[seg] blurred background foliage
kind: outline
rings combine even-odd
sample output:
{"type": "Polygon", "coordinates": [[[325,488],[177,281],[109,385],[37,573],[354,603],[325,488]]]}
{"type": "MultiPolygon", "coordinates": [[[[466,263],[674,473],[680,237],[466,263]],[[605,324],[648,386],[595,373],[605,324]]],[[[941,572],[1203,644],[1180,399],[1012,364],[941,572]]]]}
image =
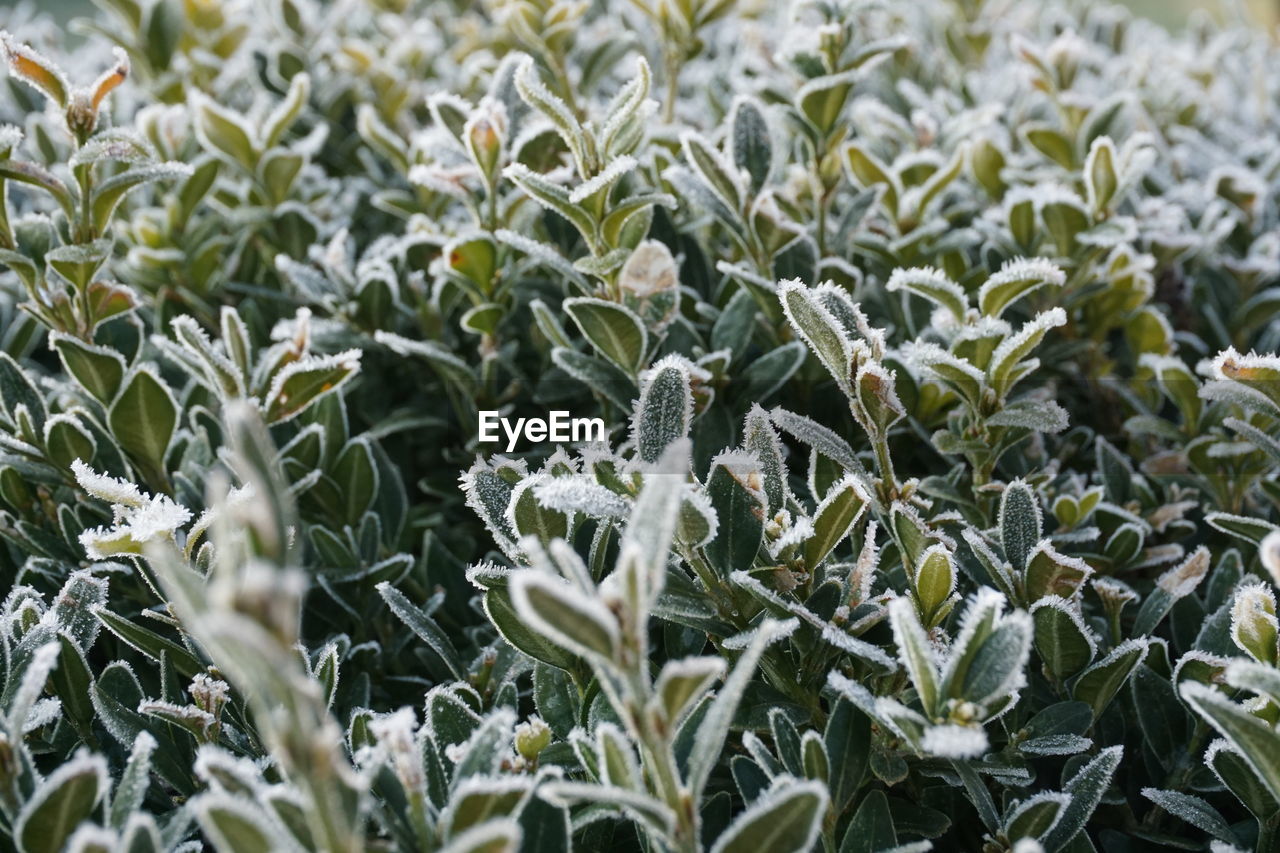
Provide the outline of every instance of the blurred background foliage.
{"type": "Polygon", "coordinates": [[[1240,0],[1236,2],[1221,2],[1217,0],[1126,0],[1123,4],[1140,14],[1174,28],[1185,23],[1190,15],[1197,10],[1203,10],[1218,20],[1225,22],[1243,16],[1255,23],[1271,27],[1280,22],[1280,2],[1276,0],[1240,0]]]}
{"type": "MultiPolygon", "coordinates": [[[[1170,28],[1182,27],[1194,12],[1201,10],[1223,23],[1245,17],[1256,25],[1272,27],[1280,23],[1280,0],[1121,0],[1121,4],[1129,7],[1137,13],[1159,22],[1170,28]]],[[[91,0],[36,0],[35,5],[52,11],[55,17],[72,17],[89,12],[93,6],[91,0]]],[[[16,6],[31,5],[32,0],[0,0],[0,9],[8,9],[16,6]]]]}

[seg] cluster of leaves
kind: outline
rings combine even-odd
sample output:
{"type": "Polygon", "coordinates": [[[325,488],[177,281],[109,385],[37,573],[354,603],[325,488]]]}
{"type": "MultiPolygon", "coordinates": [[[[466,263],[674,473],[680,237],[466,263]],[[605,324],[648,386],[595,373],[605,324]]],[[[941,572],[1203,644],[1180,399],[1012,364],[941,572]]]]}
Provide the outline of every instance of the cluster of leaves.
{"type": "Polygon", "coordinates": [[[7,11],[0,135],[0,729],[0,846],[21,851],[354,850],[915,851],[1280,850],[1280,284],[1278,48],[1244,24],[1167,33],[1112,7],[972,0],[771,4],[646,0],[627,3],[247,0],[101,0],[82,49],[39,15],[7,11]],[[495,455],[476,436],[479,410],[520,418],[556,409],[604,421],[605,441],[495,455]]]}

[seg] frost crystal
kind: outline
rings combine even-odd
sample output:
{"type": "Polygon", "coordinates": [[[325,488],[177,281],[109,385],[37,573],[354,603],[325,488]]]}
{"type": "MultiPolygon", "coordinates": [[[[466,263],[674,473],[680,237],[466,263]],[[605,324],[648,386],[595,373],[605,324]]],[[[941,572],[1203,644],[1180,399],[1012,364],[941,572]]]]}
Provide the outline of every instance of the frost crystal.
{"type": "Polygon", "coordinates": [[[145,503],[146,499],[136,485],[121,478],[113,478],[108,475],[95,472],[85,463],[77,458],[71,466],[77,482],[86,492],[108,503],[122,505],[134,508],[142,507],[145,503]]]}
{"type": "Polygon", "coordinates": [[[576,187],[569,195],[569,201],[574,204],[580,204],[602,190],[610,186],[636,167],[637,163],[634,158],[627,155],[623,155],[615,159],[603,170],[596,176],[576,187]]]}
{"type": "Polygon", "coordinates": [[[801,517],[779,531],[779,535],[768,546],[769,553],[775,560],[787,549],[802,543],[814,534],[813,522],[808,517],[801,517]]]}
{"type": "Polygon", "coordinates": [[[144,544],[160,538],[170,537],[191,519],[191,512],[166,495],[146,496],[132,484],[95,472],[78,459],[73,464],[73,469],[81,486],[91,494],[112,504],[115,520],[112,527],[86,530],[80,534],[79,540],[90,559],[101,560],[120,554],[141,554],[144,544]]]}

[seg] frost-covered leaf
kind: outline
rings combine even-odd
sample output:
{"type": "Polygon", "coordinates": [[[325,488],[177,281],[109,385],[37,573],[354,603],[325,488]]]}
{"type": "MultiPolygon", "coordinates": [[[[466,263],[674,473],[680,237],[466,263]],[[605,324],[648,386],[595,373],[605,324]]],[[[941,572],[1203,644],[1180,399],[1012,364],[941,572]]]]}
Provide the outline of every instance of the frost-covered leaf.
{"type": "Polygon", "coordinates": [[[678,357],[666,357],[655,364],[641,376],[641,395],[632,418],[632,435],[640,461],[655,464],[669,445],[688,434],[693,414],[693,398],[691,384],[694,373],[687,361],[678,357]]]}
{"type": "Polygon", "coordinates": [[[63,764],[41,781],[26,801],[17,817],[13,833],[23,850],[32,853],[57,853],[83,820],[88,819],[108,790],[109,782],[106,761],[100,756],[81,753],[63,764]]]}
{"type": "Polygon", "coordinates": [[[523,571],[512,575],[510,582],[513,602],[517,612],[528,625],[553,642],[575,653],[606,661],[614,660],[620,641],[616,619],[603,604],[557,580],[535,571],[523,571]]]}
{"type": "Polygon", "coordinates": [[[806,781],[776,786],[756,801],[734,821],[720,837],[712,849],[713,853],[747,853],[754,850],[765,849],[797,853],[808,850],[816,838],[828,800],[827,788],[819,783],[806,781]]]}

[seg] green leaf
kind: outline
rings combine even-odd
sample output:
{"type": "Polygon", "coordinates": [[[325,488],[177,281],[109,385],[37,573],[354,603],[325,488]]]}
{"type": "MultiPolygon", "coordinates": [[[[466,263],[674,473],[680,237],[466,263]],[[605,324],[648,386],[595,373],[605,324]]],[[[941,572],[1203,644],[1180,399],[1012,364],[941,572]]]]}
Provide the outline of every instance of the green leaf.
{"type": "Polygon", "coordinates": [[[975,177],[989,195],[997,199],[1004,193],[1006,186],[1001,174],[1006,164],[1005,154],[996,143],[984,136],[978,140],[970,149],[970,162],[975,177]]]}
{"type": "Polygon", "coordinates": [[[27,373],[7,353],[0,351],[0,405],[11,420],[15,419],[18,406],[25,406],[38,436],[42,432],[47,415],[44,399],[27,373]]]}
{"type": "Polygon", "coordinates": [[[803,773],[803,747],[798,728],[781,708],[771,708],[768,712],[769,727],[777,754],[785,771],[795,777],[803,773]]]}
{"type": "Polygon", "coordinates": [[[515,163],[504,169],[504,175],[539,204],[563,217],[574,226],[589,244],[596,242],[596,226],[585,208],[572,202],[569,191],[519,163],[515,163]]]}
{"type": "Polygon", "coordinates": [[[690,130],[681,135],[681,146],[686,160],[695,174],[712,192],[728,210],[735,214],[741,212],[745,190],[733,169],[723,156],[702,137],[690,130]]]}
{"type": "Polygon", "coordinates": [[[192,96],[191,105],[196,133],[202,145],[211,153],[251,173],[258,160],[258,148],[254,141],[254,135],[248,125],[241,117],[202,94],[197,93],[192,96]]]}
{"type": "Polygon", "coordinates": [[[1118,527],[1108,539],[1103,549],[1106,556],[1118,566],[1124,566],[1135,560],[1140,555],[1146,537],[1143,528],[1134,523],[1126,522],[1118,527]]]}
{"type": "Polygon", "coordinates": [[[392,611],[402,621],[437,654],[457,679],[462,680],[463,676],[459,667],[460,656],[449,637],[426,611],[410,602],[406,596],[388,583],[384,582],[377,585],[376,589],[392,611]]]}
{"type": "Polygon", "coordinates": [[[186,731],[195,737],[199,743],[209,739],[211,727],[214,721],[211,714],[193,705],[182,706],[164,702],[149,701],[140,704],[137,709],[139,713],[162,720],[172,726],[186,731]]]}
{"type": "Polygon", "coordinates": [[[780,440],[767,412],[756,403],[748,413],[744,421],[742,446],[747,452],[755,454],[760,463],[763,488],[767,501],[766,514],[771,518],[783,506],[789,491],[786,480],[788,474],[780,440]]]}
{"type": "Polygon", "coordinates": [[[1092,661],[1096,651],[1096,645],[1082,619],[1067,600],[1057,596],[1039,599],[1031,609],[1034,624],[1035,648],[1048,671],[1060,682],[1078,673],[1092,661]]]}
{"type": "Polygon", "coordinates": [[[1053,401],[1024,400],[1010,402],[999,411],[987,418],[986,423],[991,426],[1017,427],[1044,433],[1055,434],[1064,431],[1070,423],[1067,411],[1053,401]]]}
{"type": "MultiPolygon", "coordinates": [[[[136,676],[125,661],[116,661],[103,668],[93,686],[92,699],[99,720],[115,740],[126,746],[136,743],[146,730],[146,719],[134,710],[145,698],[136,676]]],[[[190,766],[183,753],[168,735],[168,726],[162,726],[149,733],[160,743],[151,756],[153,769],[166,783],[186,796],[194,792],[195,784],[190,766]]]]}
{"type": "Polygon", "coordinates": [[[978,296],[979,309],[985,316],[1000,317],[1008,306],[1041,288],[1047,286],[1061,287],[1065,282],[1065,275],[1057,266],[1042,259],[1024,259],[1018,258],[1005,263],[998,272],[990,276],[980,289],[978,296]]]}
{"type": "Polygon", "coordinates": [[[135,739],[128,761],[120,778],[112,791],[109,814],[109,825],[122,831],[134,813],[141,808],[150,783],[151,761],[152,755],[157,745],[155,738],[149,733],[144,731],[139,733],[135,739]]]}
{"type": "Polygon", "coordinates": [[[662,711],[667,726],[674,730],[717,680],[722,677],[726,669],[724,659],[717,657],[696,657],[666,662],[655,683],[654,694],[662,711]]]}
{"type": "Polygon", "coordinates": [[[778,293],[785,315],[792,326],[818,358],[842,389],[850,393],[852,378],[853,345],[848,334],[833,314],[816,299],[812,291],[796,280],[779,283],[778,293]]]}
{"type": "Polygon", "coordinates": [[[551,641],[525,623],[512,602],[510,590],[504,586],[488,589],[485,593],[483,602],[486,615],[503,637],[517,649],[534,659],[568,672],[579,672],[583,667],[579,658],[557,643],[551,641]]]}
{"type": "Polygon", "coordinates": [[[1110,501],[1119,505],[1125,504],[1130,496],[1133,471],[1127,459],[1111,444],[1100,436],[1095,443],[1096,466],[1105,488],[1106,494],[1110,501]]]}
{"type": "Polygon", "coordinates": [[[371,447],[367,439],[357,438],[347,443],[335,461],[330,474],[337,486],[342,501],[340,518],[345,523],[354,526],[358,524],[366,511],[370,508],[377,494],[379,478],[371,447]]]}
{"type": "Polygon", "coordinates": [[[543,784],[539,794],[568,802],[590,802],[623,812],[627,817],[634,820],[651,834],[663,839],[669,837],[675,821],[675,815],[667,805],[647,794],[636,792],[616,786],[603,784],[566,781],[555,781],[543,784]]]}
{"type": "Polygon", "coordinates": [[[532,59],[526,57],[521,60],[514,77],[515,86],[521,98],[548,118],[573,155],[580,172],[585,176],[585,168],[588,164],[587,144],[588,138],[573,112],[564,101],[549,91],[542,82],[532,59]]]}
{"type": "Polygon", "coordinates": [[[1054,240],[1054,247],[1060,256],[1069,256],[1077,247],[1077,237],[1089,227],[1091,220],[1088,210],[1078,198],[1072,194],[1057,198],[1040,206],[1040,215],[1046,229],[1054,240]]]}
{"type": "Polygon", "coordinates": [[[636,388],[634,380],[624,371],[609,361],[584,354],[575,350],[557,346],[551,353],[553,363],[562,370],[625,411],[631,408],[636,388]]]}
{"type": "Polygon", "coordinates": [[[749,188],[752,195],[758,194],[767,181],[772,163],[772,142],[769,127],[760,104],[752,99],[741,97],[736,100],[730,119],[729,137],[732,142],[732,153],[735,167],[746,172],[750,179],[749,188]]]}
{"type": "Polygon", "coordinates": [[[815,570],[837,545],[847,537],[863,514],[870,500],[868,495],[854,475],[848,475],[830,489],[816,511],[813,520],[814,534],[804,542],[804,561],[810,571],[815,570]]]}
{"type": "Polygon", "coordinates": [[[1067,323],[1065,311],[1060,308],[1053,308],[1038,314],[1028,322],[1015,334],[1005,339],[993,352],[987,372],[989,383],[1002,400],[1025,373],[1023,361],[1039,344],[1050,329],[1067,323]]]}
{"type": "Polygon", "coordinates": [[[931,716],[937,712],[940,697],[939,676],[929,642],[916,614],[914,605],[905,596],[892,600],[889,606],[889,616],[899,657],[911,680],[927,715],[931,716]]]}
{"type": "Polygon", "coordinates": [[[163,656],[183,677],[190,678],[205,670],[204,666],[184,647],[105,608],[100,607],[92,611],[102,624],[123,642],[155,661],[159,662],[163,656]]]}
{"type": "Polygon", "coordinates": [[[1059,165],[1067,169],[1073,169],[1075,165],[1075,156],[1073,146],[1063,133],[1047,125],[1036,123],[1028,123],[1022,127],[1022,133],[1027,142],[1059,165]]]}
{"type": "Polygon", "coordinates": [[[109,403],[115,396],[120,387],[127,368],[124,358],[113,349],[84,342],[76,338],[53,331],[50,335],[50,342],[59,355],[65,369],[81,386],[100,402],[109,403]]]}
{"type": "Polygon", "coordinates": [[[645,107],[651,87],[651,69],[642,55],[636,60],[636,75],[618,91],[610,103],[607,118],[602,122],[598,136],[598,150],[605,159],[626,153],[636,146],[643,132],[636,126],[648,116],[645,107]]]}
{"type": "Polygon", "coordinates": [[[349,350],[341,353],[319,357],[311,356],[288,364],[274,376],[264,402],[266,417],[269,423],[274,424],[288,420],[298,415],[327,395],[335,392],[358,372],[360,367],[360,350],[349,350]]]}
{"type": "Polygon", "coordinates": [[[923,219],[928,213],[932,203],[960,174],[967,158],[966,144],[962,143],[956,147],[949,162],[932,173],[923,186],[913,193],[916,197],[913,214],[918,219],[923,219]]]}
{"type": "Polygon", "coordinates": [[[34,163],[6,159],[0,161],[0,181],[15,181],[40,188],[54,197],[69,220],[75,217],[75,200],[65,184],[46,169],[34,163]]]}
{"type": "Polygon", "coordinates": [[[94,458],[96,451],[96,443],[91,434],[73,415],[57,414],[46,422],[44,440],[48,460],[61,468],[69,469],[75,460],[89,460],[94,458]]]}
{"type": "Polygon", "coordinates": [[[626,589],[637,619],[643,622],[664,585],[669,554],[685,502],[687,473],[690,463],[688,442],[680,441],[667,448],[652,470],[645,472],[643,486],[635,501],[620,544],[619,564],[614,573],[626,589]]]}
{"type": "Polygon", "coordinates": [[[109,412],[108,422],[113,435],[122,448],[147,471],[149,480],[166,481],[164,460],[177,422],[178,409],[171,391],[150,368],[140,367],[131,374],[109,412]]]}
{"type": "Polygon", "coordinates": [[[885,286],[886,290],[890,292],[904,291],[921,297],[949,311],[955,320],[964,322],[968,308],[968,296],[962,288],[940,271],[932,268],[922,268],[904,269],[895,269],[885,286]]]}
{"type": "Polygon", "coordinates": [[[1095,810],[1110,783],[1111,779],[1123,756],[1123,746],[1113,746],[1103,750],[1067,782],[1062,791],[1071,796],[1071,801],[1062,811],[1058,824],[1041,839],[1046,850],[1058,850],[1063,848],[1082,831],[1095,810]]]}
{"type": "Polygon", "coordinates": [[[736,818],[712,848],[712,853],[753,853],[762,849],[779,853],[803,853],[811,847],[817,835],[829,799],[825,786],[817,782],[799,782],[774,789],[762,796],[744,812],[736,818]]]}
{"type": "Polygon", "coordinates": [[[495,303],[485,303],[471,307],[465,312],[460,320],[460,326],[468,331],[478,334],[494,334],[505,314],[505,307],[495,303]]]}
{"type": "Polygon", "coordinates": [[[1211,527],[1258,545],[1268,534],[1280,528],[1265,519],[1235,515],[1223,512],[1210,512],[1205,514],[1205,520],[1211,527]]]}
{"type": "Polygon", "coordinates": [[[565,300],[563,306],[596,350],[621,368],[634,374],[644,362],[649,339],[643,323],[629,308],[601,299],[581,297],[565,300]]]}
{"type": "MultiPolygon", "coordinates": [[[[511,853],[518,849],[524,849],[521,845],[527,838],[528,834],[522,831],[522,825],[511,820],[487,819],[482,823],[456,835],[447,844],[439,849],[441,853],[511,853]]],[[[563,808],[556,811],[563,813],[563,808]]]]}
{"type": "Polygon", "coordinates": [[[185,163],[173,162],[167,162],[136,166],[114,175],[104,180],[95,187],[92,200],[92,216],[95,227],[101,232],[107,231],[113,214],[124,195],[138,188],[154,182],[189,178],[193,173],[193,168],[185,163]]]}
{"type": "Polygon", "coordinates": [[[1093,572],[1092,568],[1081,559],[1063,555],[1057,552],[1047,540],[1041,540],[1033,549],[1027,562],[1024,587],[1026,601],[1034,603],[1047,596],[1057,596],[1067,600],[1073,597],[1093,572]]]}
{"type": "Polygon", "coordinates": [[[846,831],[838,853],[876,853],[894,848],[898,842],[893,820],[887,798],[881,789],[873,789],[864,797],[846,831]]]}
{"type": "Polygon", "coordinates": [[[1222,782],[1259,821],[1268,821],[1280,812],[1280,802],[1270,791],[1244,757],[1227,740],[1218,740],[1205,754],[1205,762],[1222,782]]]}
{"type": "Polygon", "coordinates": [[[1216,688],[1193,682],[1186,682],[1179,687],[1182,697],[1233,745],[1236,751],[1255,772],[1273,798],[1280,800],[1280,733],[1261,719],[1227,698],[1216,688]]]}
{"type": "Polygon", "coordinates": [[[91,243],[80,245],[64,245],[51,250],[45,256],[46,264],[74,286],[78,292],[84,290],[109,257],[112,249],[111,240],[100,239],[91,243]]]}
{"type": "Polygon", "coordinates": [[[823,741],[830,761],[831,773],[828,783],[830,793],[836,813],[843,813],[857,793],[867,772],[871,742],[871,720],[846,697],[839,696],[836,701],[828,718],[823,737],[823,741]]]}
{"type": "Polygon", "coordinates": [[[804,116],[824,135],[831,134],[836,127],[857,78],[855,68],[848,71],[825,75],[808,80],[797,93],[796,100],[804,116]]]}
{"type": "Polygon", "coordinates": [[[1110,137],[1101,136],[1092,140],[1084,168],[1087,196],[1091,208],[1097,213],[1101,214],[1107,211],[1114,197],[1119,185],[1116,162],[1117,156],[1115,146],[1110,137]]]}
{"type": "Polygon", "coordinates": [[[750,343],[757,319],[757,305],[750,291],[744,287],[737,290],[724,306],[712,327],[711,336],[711,346],[713,350],[728,349],[736,359],[742,355],[750,343]]]}
{"type": "Polygon", "coordinates": [[[885,188],[883,197],[887,208],[896,214],[898,207],[898,200],[902,192],[901,184],[897,176],[882,162],[859,144],[850,144],[846,149],[846,165],[856,185],[867,189],[882,184],[885,188]]]}
{"type": "Polygon", "coordinates": [[[1142,790],[1142,795],[1170,813],[1226,843],[1232,845],[1238,844],[1239,840],[1221,814],[1203,799],[1199,797],[1171,790],[1161,790],[1149,787],[1142,790]]]}
{"type": "MultiPolygon", "coordinates": [[[[989,636],[982,639],[960,682],[960,696],[982,706],[990,707],[1008,695],[1021,684],[1032,641],[1033,630],[1030,617],[1023,611],[1015,611],[1004,616],[989,636]]],[[[954,692],[955,681],[948,682],[954,692]]]]}
{"type": "Polygon", "coordinates": [[[823,738],[816,732],[811,730],[805,732],[801,740],[803,777],[827,784],[830,777],[831,769],[831,760],[826,750],[823,738]]]}
{"type": "Polygon", "coordinates": [[[740,384],[736,390],[735,398],[759,403],[768,399],[791,379],[803,365],[807,357],[807,350],[804,344],[798,341],[791,341],[751,361],[736,377],[740,384]]]}
{"type": "Polygon", "coordinates": [[[697,727],[693,747],[688,759],[686,783],[695,800],[699,799],[713,770],[717,765],[732,722],[761,657],[770,644],[791,634],[797,626],[797,620],[792,619],[782,623],[766,618],[749,636],[744,649],[728,677],[711,702],[697,727]]]}
{"type": "Polygon", "coordinates": [[[203,373],[210,386],[225,399],[245,396],[245,374],[241,371],[214,346],[207,334],[194,319],[185,314],[173,319],[170,324],[176,340],[189,354],[203,373]]]}
{"type": "Polygon", "coordinates": [[[198,797],[193,805],[201,827],[208,836],[219,853],[270,853],[284,846],[284,840],[261,808],[250,801],[222,793],[210,793],[198,797]]]}
{"type": "Polygon", "coordinates": [[[716,537],[704,547],[709,563],[724,577],[738,570],[747,571],[753,564],[763,536],[766,499],[763,492],[759,463],[753,455],[740,451],[727,451],[714,458],[707,480],[706,492],[719,522],[716,537]]]}
{"type": "Polygon", "coordinates": [[[1030,487],[1023,480],[1015,480],[1006,487],[1001,499],[999,514],[1000,535],[1006,558],[1017,573],[1026,571],[1028,558],[1042,537],[1042,517],[1038,499],[1030,487]]]}
{"type": "Polygon", "coordinates": [[[566,538],[569,534],[569,521],[566,513],[543,505],[537,500],[532,487],[536,481],[529,480],[522,483],[516,487],[509,509],[509,516],[519,537],[532,537],[544,546],[550,545],[553,540],[566,538]]]}
{"type": "Polygon", "coordinates": [[[690,373],[686,363],[679,359],[669,358],[661,361],[644,375],[640,398],[632,420],[632,431],[638,457],[642,462],[655,463],[672,443],[688,434],[693,412],[693,402],[690,373]]]}
{"type": "Polygon", "coordinates": [[[1116,647],[1104,658],[1086,669],[1076,680],[1072,687],[1072,698],[1085,702],[1093,708],[1096,720],[1115,695],[1145,658],[1149,649],[1146,640],[1130,639],[1116,647]]]}
{"type": "Polygon", "coordinates": [[[1040,839],[1056,825],[1071,798],[1067,795],[1055,792],[1042,792],[1029,797],[1016,805],[1005,819],[1003,833],[1012,843],[1024,838],[1040,839]]]}
{"type": "Polygon", "coordinates": [[[1129,684],[1134,707],[1139,709],[1138,722],[1144,738],[1155,756],[1167,770],[1172,770],[1190,739],[1188,724],[1189,718],[1184,705],[1179,701],[1173,684],[1170,679],[1144,664],[1136,670],[1129,684]]]}
{"type": "Polygon", "coordinates": [[[58,853],[79,824],[89,818],[108,789],[109,783],[106,762],[100,755],[77,756],[62,764],[40,783],[23,805],[15,823],[13,834],[22,853],[58,853]]]}
{"type": "Polygon", "coordinates": [[[1036,650],[1048,671],[1058,680],[1066,680],[1091,663],[1096,649],[1091,633],[1066,599],[1054,596],[1049,598],[1043,598],[1032,607],[1032,618],[1036,627],[1036,650]]]}
{"type": "Polygon", "coordinates": [[[605,605],[549,575],[533,570],[515,572],[510,579],[511,599],[517,613],[535,631],[552,642],[576,654],[604,661],[612,661],[616,658],[621,640],[617,620],[605,605]]]}
{"type": "Polygon", "coordinates": [[[311,90],[311,78],[306,72],[297,72],[291,77],[288,89],[284,97],[268,115],[260,128],[262,148],[271,148],[278,144],[287,130],[293,125],[306,104],[311,90]]]}
{"type": "Polygon", "coordinates": [[[95,739],[92,733],[94,710],[90,697],[90,691],[93,679],[84,655],[78,646],[65,633],[59,635],[61,650],[58,657],[58,664],[51,674],[51,681],[54,691],[61,702],[64,715],[71,724],[82,741],[92,743],[95,739]]]}
{"type": "Polygon", "coordinates": [[[927,549],[921,556],[915,572],[914,586],[917,600],[921,613],[929,624],[935,624],[940,609],[949,600],[956,583],[956,571],[952,555],[944,545],[934,545],[927,549]]]}

